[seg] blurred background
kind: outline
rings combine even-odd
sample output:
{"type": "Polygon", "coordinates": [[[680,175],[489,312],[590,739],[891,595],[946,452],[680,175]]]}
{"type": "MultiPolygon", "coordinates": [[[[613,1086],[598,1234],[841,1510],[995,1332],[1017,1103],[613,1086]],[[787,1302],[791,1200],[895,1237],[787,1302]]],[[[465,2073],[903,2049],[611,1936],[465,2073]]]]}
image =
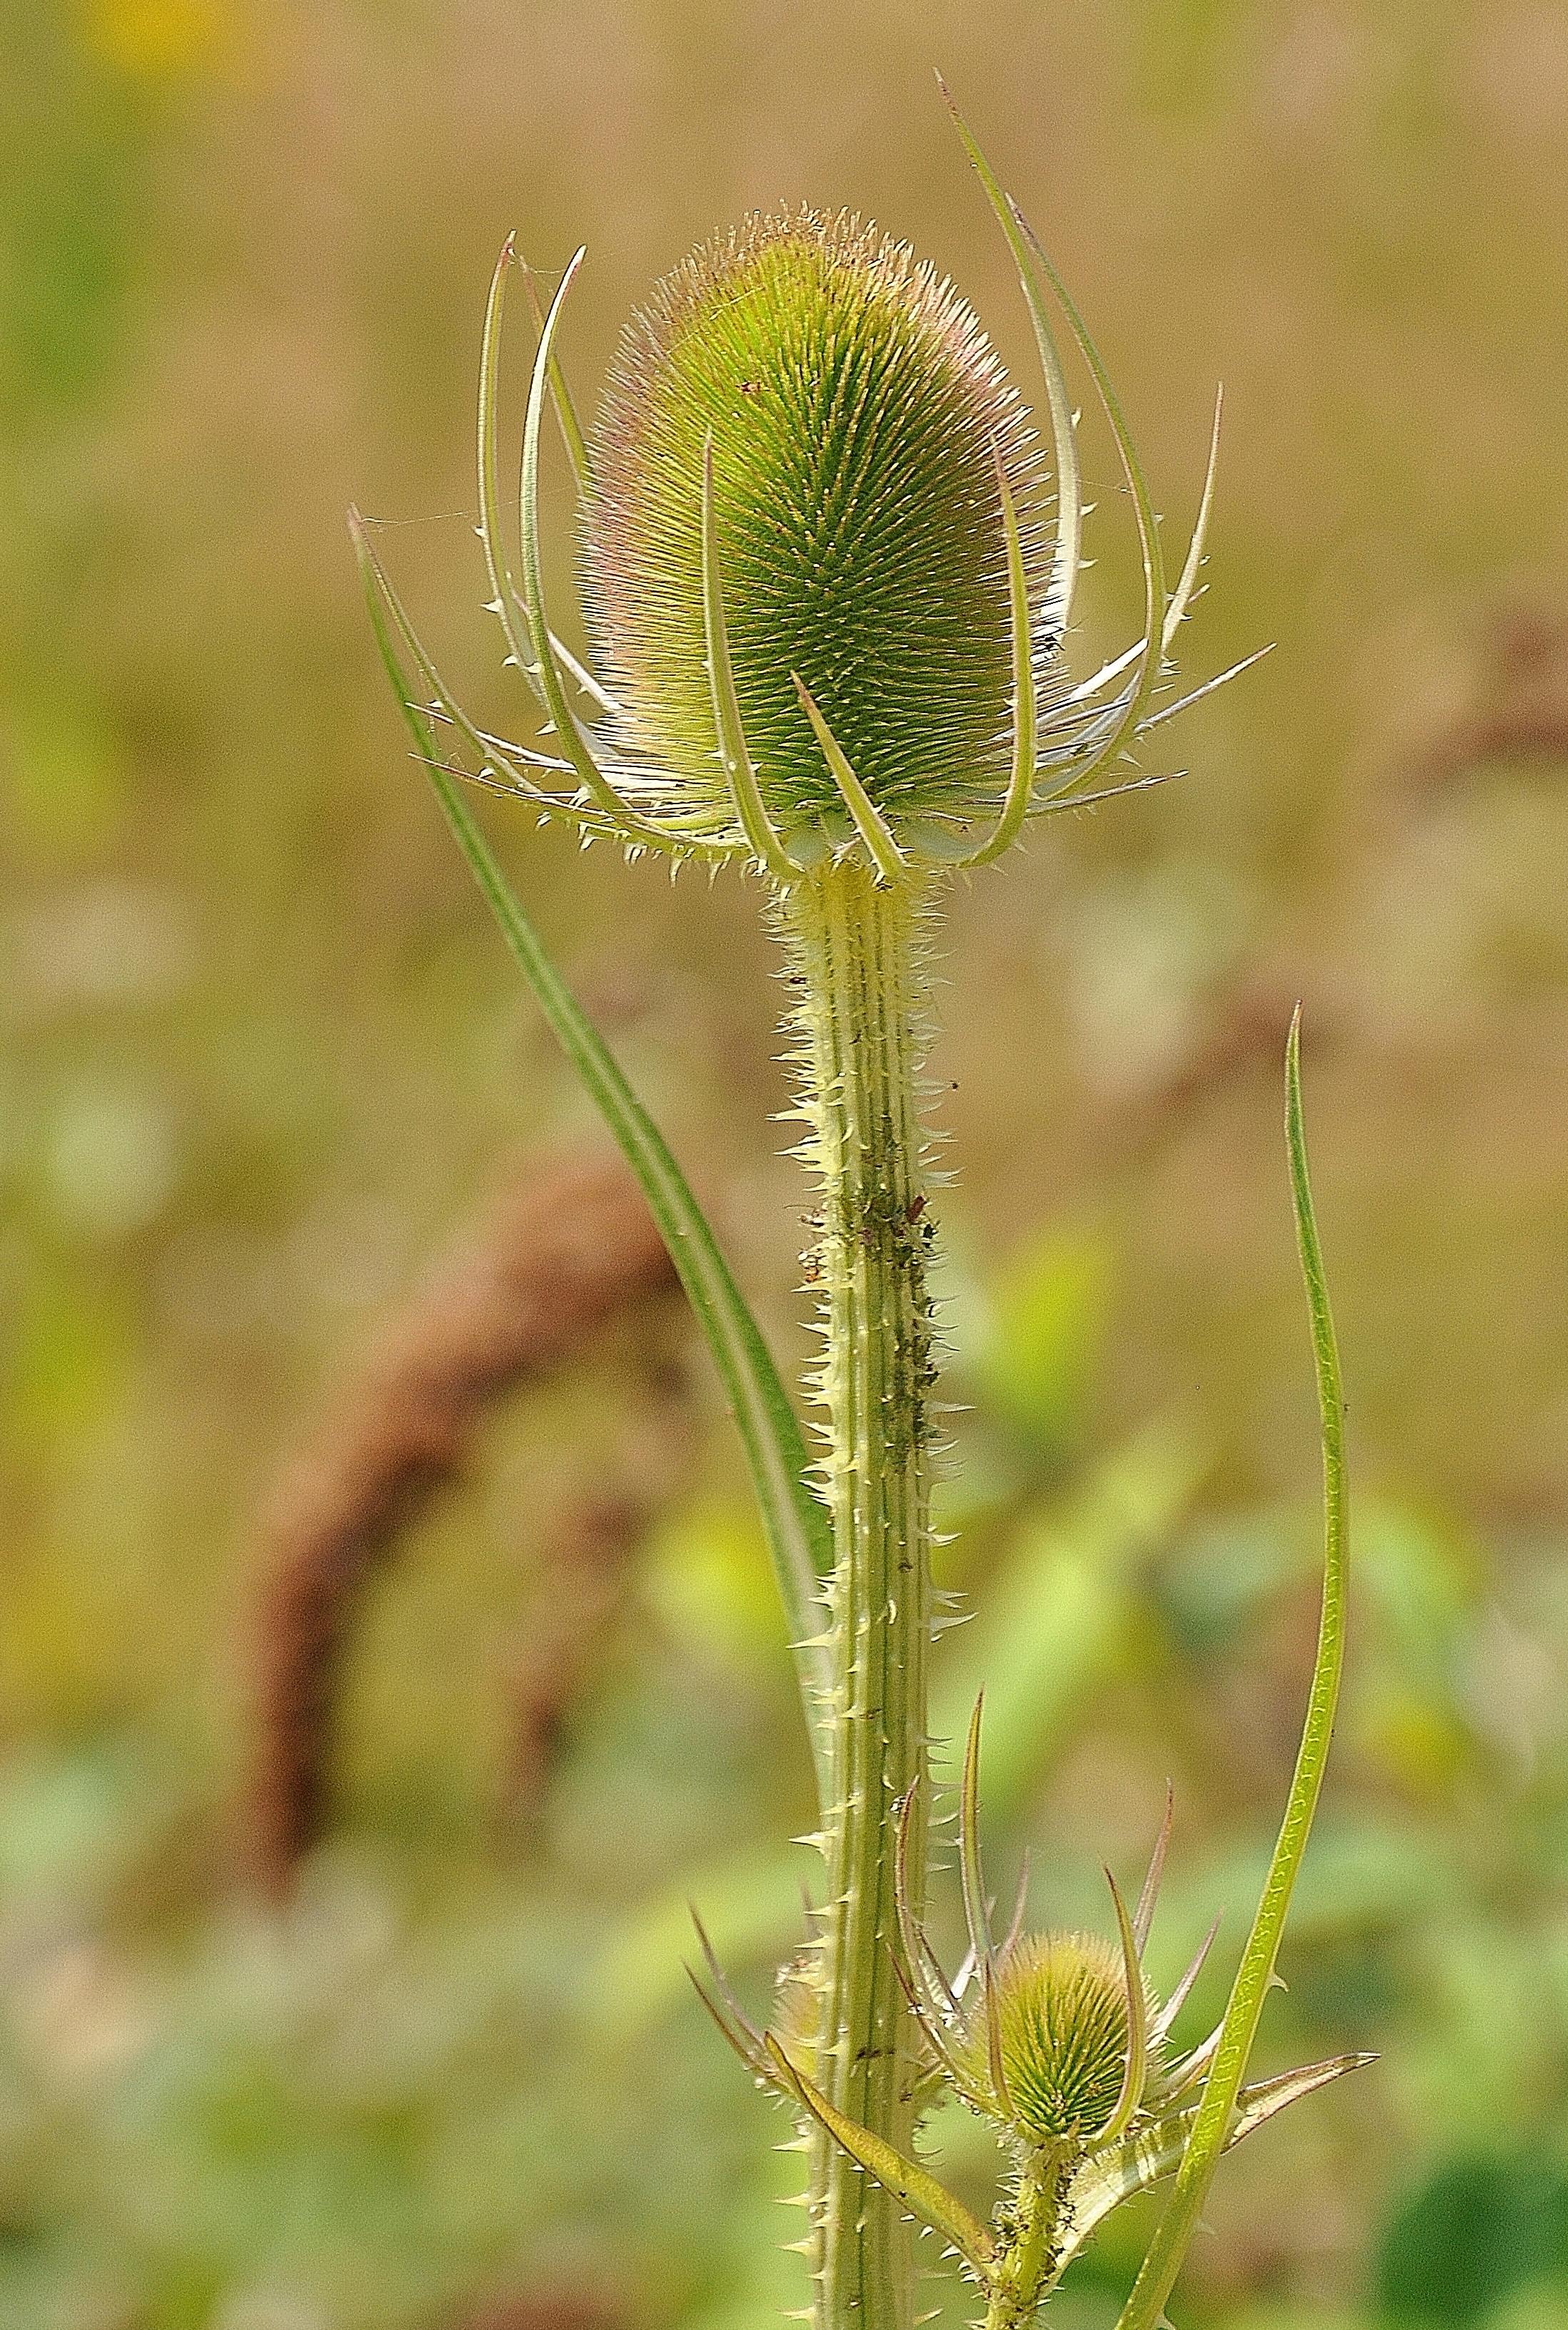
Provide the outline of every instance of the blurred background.
{"type": "MultiPolygon", "coordinates": [[[[1000,1882],[1034,1848],[1033,1916],[1103,1923],[1099,1862],[1135,1877],[1170,1775],[1179,1803],[1155,1954],[1166,1980],[1221,1908],[1193,2030],[1221,2002],[1285,1788],[1315,1610],[1315,1404],[1278,1130],[1283,1035],[1302,997],[1319,1209],[1340,1311],[1358,1486],[1355,1647],[1335,1766],[1260,2060],[1372,2046],[1383,2060],[1260,2134],[1223,2172],[1177,2308],[1183,2330],[1545,2330],[1568,2321],[1568,19],[1554,0],[3,0],[0,67],[0,2318],[18,2330],[752,2330],[801,2302],[782,2132],[689,1997],[686,1900],[758,2001],[796,1944],[809,1767],[746,1482],[704,1359],[635,1205],[441,828],[376,664],[343,530],[351,498],[439,656],[489,725],[520,716],[484,616],[470,479],[478,329],[508,228],[546,278],[585,240],[567,357],[584,403],[629,308],[689,245],[747,206],[804,199],[871,213],[952,270],[1026,382],[1028,330],[1004,252],[946,122],[937,62],[1050,242],[1111,362],[1175,541],[1196,503],[1213,384],[1228,388],[1210,585],[1185,629],[1193,679],[1278,641],[1259,668],[1159,735],[1179,783],[1042,829],[1000,869],[955,892],[934,1069],[956,1186],[940,1217],[955,1421],[943,1581],[980,1612],[938,1653],[939,1719],[988,1681],[987,1824],[1000,1882]]],[[[772,1120],[778,996],[755,889],[674,888],[486,805],[487,821],[548,939],[709,1196],[758,1307],[793,1362],[806,1196],[772,1120]]],[[[1096,422],[1085,458],[1102,488],[1076,655],[1088,670],[1132,634],[1139,605],[1130,515],[1096,422]]],[[[1148,2219],[1122,2218],[1053,2304],[1061,2330],[1109,2330],[1148,2219]]],[[[984,2204],[992,2164],[971,2135],[936,2129],[951,2176],[984,2204]]],[[[549,479],[559,603],[568,600],[573,522],[560,462],[549,479]]]]}

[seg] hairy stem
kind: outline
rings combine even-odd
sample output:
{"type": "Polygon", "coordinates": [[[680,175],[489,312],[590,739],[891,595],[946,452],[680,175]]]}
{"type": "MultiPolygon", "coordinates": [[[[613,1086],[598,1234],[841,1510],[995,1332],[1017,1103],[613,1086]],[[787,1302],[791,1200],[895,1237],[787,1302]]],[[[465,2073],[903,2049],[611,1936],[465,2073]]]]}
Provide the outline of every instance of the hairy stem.
{"type": "MultiPolygon", "coordinates": [[[[913,2139],[916,2033],[893,1965],[895,1808],[925,1770],[930,1601],[927,1486],[932,1361],[926,1262],[928,1244],[915,1080],[920,1030],[917,888],[904,883],[884,888],[857,856],[820,868],[783,892],[779,910],[795,971],[802,1091],[811,1133],[805,1150],[821,1179],[821,1233],[814,1262],[826,1347],[818,1387],[828,1416],[825,1478],[835,1539],[827,1636],[832,1681],[832,1784],[822,1837],[829,1888],[820,1939],[819,2083],[839,2109],[906,2151],[913,2139]]],[[[818,2330],[908,2330],[914,2315],[910,2230],[888,2195],[814,2125],[809,2136],[818,2330]]],[[[923,1823],[916,1822],[909,1879],[918,1902],[926,1860],[923,1823]]]]}
{"type": "Polygon", "coordinates": [[[1008,2221],[999,2229],[1004,2240],[988,2299],[984,2330],[1026,2330],[1040,2305],[1041,2291],[1057,2259],[1056,2234],[1067,2166],[1061,2159],[1037,2154],[1022,2166],[1008,2221]]]}

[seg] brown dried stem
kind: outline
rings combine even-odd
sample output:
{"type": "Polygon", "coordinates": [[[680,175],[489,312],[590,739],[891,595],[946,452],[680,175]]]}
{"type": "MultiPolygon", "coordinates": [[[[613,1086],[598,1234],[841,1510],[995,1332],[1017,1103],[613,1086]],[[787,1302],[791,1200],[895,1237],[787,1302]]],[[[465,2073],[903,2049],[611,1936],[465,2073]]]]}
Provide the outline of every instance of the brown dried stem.
{"type": "MultiPolygon", "coordinates": [[[[253,1642],[254,1748],[246,1804],[251,1862],[266,1890],[281,1898],[321,1826],[333,1711],[347,1644],[366,1585],[433,1496],[462,1473],[490,1407],[571,1359],[608,1322],[668,1299],[677,1282],[664,1246],[634,1180],[620,1162],[566,1160],[534,1172],[499,1205],[477,1238],[389,1326],[281,1476],[258,1526],[253,1642]]],[[[612,1530],[601,1515],[595,1540],[602,1556],[612,1530]]],[[[623,1511],[616,1521],[622,1547],[628,1539],[623,1511]]]]}

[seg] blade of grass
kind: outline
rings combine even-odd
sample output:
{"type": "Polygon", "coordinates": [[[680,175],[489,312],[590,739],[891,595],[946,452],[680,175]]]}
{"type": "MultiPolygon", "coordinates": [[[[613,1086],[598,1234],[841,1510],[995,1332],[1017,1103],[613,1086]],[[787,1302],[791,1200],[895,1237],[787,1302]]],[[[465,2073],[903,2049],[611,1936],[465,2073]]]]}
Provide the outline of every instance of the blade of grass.
{"type": "Polygon", "coordinates": [[[605,1044],[584,1014],[546,954],[451,774],[442,766],[432,733],[403,668],[376,585],[361,521],[356,512],[350,521],[378,646],[413,740],[452,833],[548,1023],[599,1108],[644,1191],[718,1370],[746,1453],[793,1641],[820,1787],[826,1795],[830,1748],[825,1710],[830,1681],[819,1639],[824,1626],[819,1591],[832,1565],[829,1517],[806,1486],[807,1456],[798,1417],[710,1227],[671,1153],[605,1044]]]}
{"type": "Polygon", "coordinates": [[[1171,2194],[1119,2320],[1117,2330],[1155,2330],[1183,2259],[1228,2136],[1267,1993],[1271,1984],[1293,1890],[1305,1854],[1330,1747],[1343,1664],[1345,1622],[1348,1513],[1342,1388],[1337,1348],[1309,1182],[1300,1082],[1300,1008],[1291,1022],[1286,1061],[1288,1153],[1298,1247],[1307,1296],[1320,1410],[1324,1491],[1325,1570],[1319,1635],[1303,1732],[1287,1806],[1255,1918],[1236,1975],[1217,2048],[1171,2194]]]}

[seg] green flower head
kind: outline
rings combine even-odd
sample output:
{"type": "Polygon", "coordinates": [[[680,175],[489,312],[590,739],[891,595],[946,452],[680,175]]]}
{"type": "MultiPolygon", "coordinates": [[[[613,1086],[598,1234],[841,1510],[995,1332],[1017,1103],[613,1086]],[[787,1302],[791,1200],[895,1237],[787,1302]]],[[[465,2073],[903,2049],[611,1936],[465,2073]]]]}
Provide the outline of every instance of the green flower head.
{"type": "Polygon", "coordinates": [[[480,358],[479,523],[494,612],[544,722],[535,742],[510,742],[479,729],[442,684],[362,533],[359,545],[395,646],[407,651],[426,696],[416,708],[451,729],[469,776],[579,830],[671,857],[750,861],[784,886],[844,852],[865,852],[880,880],[999,857],[1031,817],[1159,781],[1146,776],[1101,785],[1147,732],[1221,682],[1163,703],[1174,638],[1195,589],[1213,482],[1213,447],[1190,549],[1171,588],[1144,474],[1098,354],[1049,260],[960,122],[959,130],[1018,267],[1041,361],[1049,430],[1042,438],[961,294],[905,245],[844,213],[762,213],[697,251],[661,282],[625,330],[591,441],[581,427],[556,350],[563,306],[584,255],[576,253],[538,326],[520,459],[520,556],[514,564],[501,524],[496,421],[503,300],[517,259],[509,240],[493,279],[480,358]],[[1071,399],[1050,317],[1055,301],[1108,420],[1138,530],[1145,583],[1144,630],[1132,646],[1077,682],[1067,668],[1085,515],[1071,399]],[[602,668],[595,675],[563,647],[546,611],[538,527],[544,418],[552,403],[579,487],[587,623],[602,668]]]}
{"type": "Polygon", "coordinates": [[[736,696],[764,802],[786,840],[805,827],[854,838],[840,793],[794,682],[797,677],[816,702],[873,805],[891,820],[946,814],[984,799],[1006,775],[1012,678],[1007,536],[1000,493],[1004,472],[1017,515],[1031,600],[1042,594],[1048,566],[1041,458],[1023,408],[966,302],[909,250],[851,216],[800,212],[754,219],[684,261],[623,335],[596,440],[585,535],[588,615],[631,748],[660,764],[718,830],[732,818],[708,670],[702,525],[705,447],[711,440],[712,516],[736,696]]]}
{"type": "MultiPolygon", "coordinates": [[[[1130,1913],[1107,1871],[1117,1938],[1074,1929],[1023,1933],[1025,1878],[1007,1937],[994,1937],[977,1835],[980,1709],[977,1704],[965,1747],[959,1805],[959,1862],[968,1952],[955,1976],[946,1975],[910,1895],[909,1844],[918,1791],[912,1787],[900,1810],[894,1874],[898,1941],[892,1958],[927,2059],[923,2104],[945,2088],[991,2125],[1011,2155],[1012,2179],[989,2231],[918,2161],[841,2112],[823,2092],[799,1961],[782,1983],[774,2027],[764,2032],[749,2021],[698,1923],[708,1978],[693,1977],[709,2012],[753,2075],[822,2128],[915,2218],[940,2234],[993,2299],[987,2321],[1019,2329],[1112,2210],[1174,2173],[1192,2135],[1225,2026],[1183,2051],[1173,2051],[1170,2034],[1203,1968],[1213,1927],[1167,1998],[1157,1998],[1143,1970],[1173,1823],[1170,1797],[1145,1881],[1130,1913]],[[1022,2252],[1023,2215],[1041,2204],[1050,2208],[1050,2234],[1022,2252]]],[[[1349,2053],[1239,2088],[1223,2145],[1228,2149],[1294,2102],[1373,2060],[1349,2053]]]]}
{"type": "Polygon", "coordinates": [[[993,2022],[1008,2126],[1025,2140],[1042,2145],[1096,2134],[1110,2123],[1123,2088],[1129,2046],[1128,1991],[1121,1952],[1098,1934],[1058,1930],[1022,1937],[996,1962],[990,2013],[983,1998],[954,2038],[953,2055],[960,2073],[974,2093],[991,2092],[993,2022]]]}

